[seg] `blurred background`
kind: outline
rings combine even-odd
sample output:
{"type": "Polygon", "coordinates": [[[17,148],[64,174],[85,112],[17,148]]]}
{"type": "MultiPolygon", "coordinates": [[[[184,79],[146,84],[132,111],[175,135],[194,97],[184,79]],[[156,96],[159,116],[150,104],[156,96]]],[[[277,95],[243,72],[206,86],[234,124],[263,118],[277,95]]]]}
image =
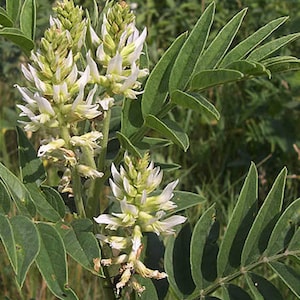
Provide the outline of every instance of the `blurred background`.
{"type": "MultiPolygon", "coordinates": [[[[199,113],[181,109],[174,109],[169,116],[182,126],[190,138],[190,147],[186,154],[174,145],[156,150],[152,155],[159,163],[178,164],[182,166],[165,174],[166,183],[179,177],[180,183],[179,189],[199,193],[208,199],[207,204],[187,212],[192,222],[212,203],[216,203],[220,223],[225,226],[235,203],[251,161],[255,162],[259,171],[260,199],[264,199],[276,176],[285,165],[288,169],[288,176],[285,200],[285,205],[300,195],[300,71],[272,75],[271,81],[267,76],[210,89],[205,96],[213,103],[222,115],[218,122],[207,118],[199,113]]],[[[128,2],[137,15],[137,28],[142,29],[145,25],[148,30],[147,42],[150,70],[179,33],[191,30],[210,0],[137,0],[128,2]]],[[[0,161],[14,172],[18,174],[17,147],[15,129],[18,116],[16,105],[22,99],[13,86],[16,82],[21,85],[26,85],[20,71],[20,64],[25,63],[27,58],[17,46],[1,38],[0,43],[0,161]]],[[[211,39],[241,8],[248,7],[248,12],[243,22],[235,41],[241,41],[271,20],[287,15],[290,19],[269,38],[300,31],[300,0],[281,1],[277,0],[216,0],[216,14],[210,37],[211,39]]],[[[33,266],[23,289],[24,298],[19,295],[12,276],[12,271],[0,244],[0,299],[8,295],[10,299],[56,299],[46,291],[46,287],[33,266]]],[[[80,299],[97,299],[98,291],[97,279],[91,276],[74,264],[75,272],[70,272],[70,285],[75,287],[80,299]]],[[[37,31],[36,40],[40,39],[49,23],[49,17],[54,1],[37,0],[37,31]]],[[[300,41],[296,41],[281,50],[279,54],[300,57],[300,41]]],[[[92,12],[93,0],[73,1],[92,12]]],[[[100,10],[104,5],[105,1],[97,0],[100,10]]],[[[5,1],[0,0],[1,7],[5,7],[5,1]]],[[[286,299],[290,292],[286,291],[286,299]]]]}

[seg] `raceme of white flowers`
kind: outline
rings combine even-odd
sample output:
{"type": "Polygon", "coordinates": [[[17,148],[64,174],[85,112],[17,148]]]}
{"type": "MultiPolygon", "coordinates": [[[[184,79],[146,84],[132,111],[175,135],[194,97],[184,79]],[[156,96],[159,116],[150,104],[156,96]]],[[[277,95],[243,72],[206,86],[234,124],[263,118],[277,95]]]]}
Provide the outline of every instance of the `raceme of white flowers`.
{"type": "Polygon", "coordinates": [[[134,272],[144,277],[159,279],[167,277],[165,273],[150,269],[145,266],[140,259],[141,252],[143,248],[142,239],[142,232],[153,232],[159,235],[169,235],[175,233],[174,226],[184,223],[186,218],[179,215],[175,215],[165,218],[166,213],[177,207],[175,203],[171,200],[173,196],[173,192],[179,180],[169,183],[159,194],[157,189],[162,180],[163,174],[159,167],[155,167],[153,162],[149,162],[149,156],[145,155],[142,159],[132,158],[126,152],[124,158],[125,165],[121,167],[119,172],[113,164],[111,168],[113,179],[110,179],[110,185],[114,196],[113,199],[119,206],[120,213],[114,212],[110,214],[102,214],[93,219],[100,224],[104,224],[106,229],[117,232],[113,235],[98,234],[97,237],[103,242],[108,244],[116,255],[111,258],[100,260],[103,265],[123,264],[120,270],[121,275],[120,280],[116,286],[118,292],[126,285],[130,286],[140,292],[144,289],[134,281],[136,280],[131,276],[134,272]],[[122,251],[121,255],[118,254],[122,251]]]}
{"type": "Polygon", "coordinates": [[[90,178],[102,177],[103,173],[96,169],[95,163],[90,163],[92,159],[86,159],[87,154],[95,158],[100,150],[99,142],[102,138],[101,126],[95,126],[95,120],[104,119],[107,111],[114,103],[114,95],[120,95],[134,99],[140,92],[141,83],[137,80],[148,74],[148,69],[139,69],[139,61],[146,35],[146,28],[140,35],[135,25],[135,18],[128,5],[124,2],[113,4],[109,2],[107,11],[104,16],[101,31],[98,36],[81,8],[74,5],[73,0],[64,0],[55,7],[56,16],[50,16],[50,27],[46,30],[37,50],[31,52],[30,63],[26,66],[22,65],[22,71],[31,86],[27,87],[16,86],[22,96],[24,103],[18,105],[25,130],[33,132],[40,131],[44,137],[37,154],[43,158],[51,161],[64,171],[64,175],[60,183],[60,191],[67,191],[72,193],[72,177],[70,170],[76,169],[80,176],[90,178]],[[88,44],[87,40],[92,40],[92,45],[88,44]]]}
{"type": "Polygon", "coordinates": [[[123,0],[120,4],[109,7],[107,12],[104,16],[100,36],[96,34],[92,27],[90,27],[91,39],[96,49],[93,56],[90,51],[87,55],[87,62],[90,68],[93,82],[104,86],[110,94],[121,94],[128,98],[135,99],[141,92],[135,90],[140,88],[141,83],[137,80],[148,75],[148,69],[139,69],[139,59],[142,53],[143,46],[147,33],[146,27],[140,35],[135,25],[135,17],[126,3],[123,0]],[[101,76],[101,70],[105,72],[101,76]]]}

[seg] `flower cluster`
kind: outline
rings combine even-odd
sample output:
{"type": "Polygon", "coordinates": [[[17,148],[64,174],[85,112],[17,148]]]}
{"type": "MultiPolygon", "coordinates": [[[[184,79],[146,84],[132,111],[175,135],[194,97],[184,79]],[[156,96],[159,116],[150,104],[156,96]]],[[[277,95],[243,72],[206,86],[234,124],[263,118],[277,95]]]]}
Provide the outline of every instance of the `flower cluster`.
{"type": "Polygon", "coordinates": [[[29,121],[21,121],[25,126],[25,130],[34,132],[41,129],[45,137],[38,151],[38,156],[50,160],[60,167],[64,173],[59,186],[60,191],[72,193],[71,178],[71,169],[77,168],[79,173],[86,177],[102,176],[102,173],[85,164],[82,158],[86,146],[92,153],[99,149],[98,140],[102,138],[102,132],[94,131],[87,134],[80,132],[79,125],[81,121],[91,120],[102,114],[99,105],[95,103],[96,86],[87,93],[85,88],[89,82],[90,74],[89,66],[81,73],[76,63],[80,57],[82,48],[85,42],[87,27],[87,20],[83,18],[83,10],[79,7],[74,5],[73,1],[66,0],[57,4],[56,10],[56,17],[50,17],[50,27],[46,30],[40,43],[40,47],[36,52],[32,51],[31,56],[31,63],[27,66],[22,66],[22,72],[31,85],[30,89],[16,85],[23,98],[25,105],[17,105],[21,111],[20,116],[28,117],[29,121]],[[85,171],[80,173],[80,169],[85,171]]]}
{"type": "Polygon", "coordinates": [[[85,38],[86,28],[86,21],[82,17],[82,10],[74,6],[73,2],[70,2],[66,0],[57,7],[57,18],[50,17],[50,28],[45,32],[44,36],[41,40],[40,47],[37,52],[32,52],[31,57],[31,63],[28,67],[22,66],[22,71],[25,77],[32,85],[31,90],[17,86],[27,105],[18,105],[22,112],[20,116],[27,116],[30,121],[25,123],[25,130],[36,131],[42,128],[48,131],[59,133],[62,127],[70,128],[71,123],[87,119],[93,119],[101,114],[97,105],[93,104],[94,89],[85,97],[85,87],[89,79],[89,67],[81,75],[77,68],[76,61],[78,58],[85,38]],[[65,19],[60,13],[69,16],[69,18],[65,19]],[[72,29],[77,27],[78,31],[72,29]],[[71,31],[66,28],[72,28],[71,31]]]}
{"type": "Polygon", "coordinates": [[[147,75],[148,71],[146,68],[142,69],[139,68],[139,62],[147,32],[145,27],[140,35],[135,25],[135,18],[134,13],[130,12],[130,8],[125,1],[122,1],[108,8],[107,12],[103,17],[103,22],[100,35],[99,37],[91,27],[90,29],[92,42],[97,47],[96,52],[93,56],[90,51],[87,56],[87,61],[91,71],[91,76],[94,83],[97,83],[106,88],[107,94],[111,96],[115,94],[121,94],[128,98],[135,99],[137,94],[142,93],[135,90],[141,88],[141,83],[139,79],[147,75]]]}
{"type": "Polygon", "coordinates": [[[122,264],[120,281],[115,285],[118,291],[127,284],[140,292],[141,288],[134,280],[131,276],[132,272],[137,273],[144,277],[159,279],[166,277],[166,274],[155,270],[150,270],[141,262],[140,257],[141,251],[143,247],[142,242],[142,232],[153,232],[159,235],[169,235],[175,232],[174,226],[184,223],[187,218],[177,215],[165,218],[166,212],[176,208],[176,204],[171,200],[173,196],[173,191],[179,180],[169,183],[164,190],[158,193],[157,189],[162,180],[163,173],[159,167],[155,167],[153,162],[149,162],[149,156],[145,155],[142,159],[131,158],[126,152],[124,159],[125,165],[120,167],[119,173],[114,165],[112,165],[112,174],[113,180],[110,178],[110,185],[114,196],[113,199],[120,205],[120,212],[109,214],[102,214],[96,218],[94,218],[97,223],[106,225],[104,228],[121,233],[121,235],[105,235],[101,234],[97,235],[100,240],[106,243],[114,250],[127,252],[118,256],[101,260],[102,265],[122,264]]]}
{"type": "Polygon", "coordinates": [[[25,130],[35,132],[40,130],[45,137],[38,151],[38,155],[53,162],[63,170],[64,174],[59,187],[62,192],[72,192],[72,170],[76,170],[81,176],[91,178],[100,177],[104,174],[98,171],[95,161],[103,135],[100,131],[101,125],[96,125],[95,121],[101,122],[106,116],[106,112],[114,102],[114,95],[120,95],[130,98],[135,98],[141,85],[138,79],[147,74],[148,70],[139,68],[139,61],[146,35],[146,28],[140,36],[134,24],[135,17],[125,2],[116,3],[108,2],[107,12],[103,17],[103,23],[99,37],[92,27],[91,23],[84,15],[82,8],[75,6],[73,0],[62,0],[54,9],[56,13],[56,17],[50,17],[50,28],[46,31],[40,43],[40,47],[36,52],[32,51],[30,64],[21,67],[25,77],[31,84],[30,88],[16,86],[22,96],[25,104],[17,105],[21,111],[20,116],[26,118],[19,122],[24,124],[25,130]]]}

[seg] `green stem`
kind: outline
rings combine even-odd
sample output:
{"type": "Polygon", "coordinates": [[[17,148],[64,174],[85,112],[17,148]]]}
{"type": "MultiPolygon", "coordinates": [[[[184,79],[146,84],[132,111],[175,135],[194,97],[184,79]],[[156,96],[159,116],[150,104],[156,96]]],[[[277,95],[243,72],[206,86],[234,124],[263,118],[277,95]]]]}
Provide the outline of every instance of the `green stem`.
{"type": "Polygon", "coordinates": [[[107,143],[108,145],[109,132],[111,116],[111,110],[110,108],[107,112],[107,113],[104,120],[103,127],[102,131],[103,137],[100,143],[101,149],[98,159],[98,168],[105,171],[106,163],[107,143]]]}
{"type": "Polygon", "coordinates": [[[76,167],[72,169],[72,185],[74,197],[75,205],[77,210],[77,214],[81,217],[79,218],[85,218],[86,216],[84,205],[83,203],[82,192],[81,186],[82,186],[81,182],[81,178],[76,168],[76,167]]]}
{"type": "MultiPolygon", "coordinates": [[[[94,191],[96,183],[96,179],[92,179],[91,178],[90,183],[87,193],[86,202],[86,213],[88,217],[91,217],[96,215],[91,215],[92,212],[93,214],[93,203],[98,200],[96,198],[94,201],[94,191]]],[[[88,148],[86,147],[82,147],[82,153],[84,157],[84,163],[88,166],[94,169],[98,169],[97,168],[94,157],[94,152],[88,148]]]]}
{"type": "MultiPolygon", "coordinates": [[[[75,204],[77,212],[80,218],[85,218],[86,216],[85,208],[84,206],[82,194],[82,187],[81,178],[75,166],[72,169],[72,186],[74,197],[75,204]]],[[[60,130],[61,135],[65,142],[68,148],[69,145],[70,139],[70,134],[69,130],[67,126],[62,126],[61,125],[60,130]]],[[[59,123],[63,124],[63,120],[59,123]]]]}
{"type": "Polygon", "coordinates": [[[109,131],[111,116],[111,110],[109,109],[106,114],[103,124],[102,131],[103,137],[100,142],[100,147],[101,147],[98,159],[97,165],[97,169],[105,174],[102,178],[95,179],[91,187],[90,187],[88,199],[86,207],[87,209],[87,215],[90,217],[98,215],[100,212],[100,198],[101,200],[100,194],[103,189],[104,183],[107,178],[106,173],[107,172],[106,167],[106,161],[107,147],[109,135],[109,131]]]}

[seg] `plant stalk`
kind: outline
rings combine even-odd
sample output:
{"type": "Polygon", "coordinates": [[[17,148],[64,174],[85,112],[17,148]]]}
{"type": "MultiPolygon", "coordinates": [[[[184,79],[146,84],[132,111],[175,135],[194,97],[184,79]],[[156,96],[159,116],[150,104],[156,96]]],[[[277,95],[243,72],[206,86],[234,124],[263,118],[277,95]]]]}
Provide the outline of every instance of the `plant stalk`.
{"type": "Polygon", "coordinates": [[[72,169],[72,185],[74,197],[75,204],[77,212],[80,218],[85,218],[86,216],[82,195],[82,191],[81,187],[82,185],[80,176],[76,168],[77,167],[73,168],[72,169]]]}
{"type": "Polygon", "coordinates": [[[98,178],[94,180],[92,186],[90,187],[88,199],[86,207],[87,211],[87,216],[90,217],[98,215],[100,212],[100,199],[101,199],[100,195],[107,177],[106,174],[107,170],[106,169],[106,161],[107,147],[109,135],[109,131],[111,116],[111,108],[106,113],[103,124],[102,131],[103,137],[100,142],[100,147],[101,147],[97,163],[97,169],[105,174],[102,178],[98,178]]]}

